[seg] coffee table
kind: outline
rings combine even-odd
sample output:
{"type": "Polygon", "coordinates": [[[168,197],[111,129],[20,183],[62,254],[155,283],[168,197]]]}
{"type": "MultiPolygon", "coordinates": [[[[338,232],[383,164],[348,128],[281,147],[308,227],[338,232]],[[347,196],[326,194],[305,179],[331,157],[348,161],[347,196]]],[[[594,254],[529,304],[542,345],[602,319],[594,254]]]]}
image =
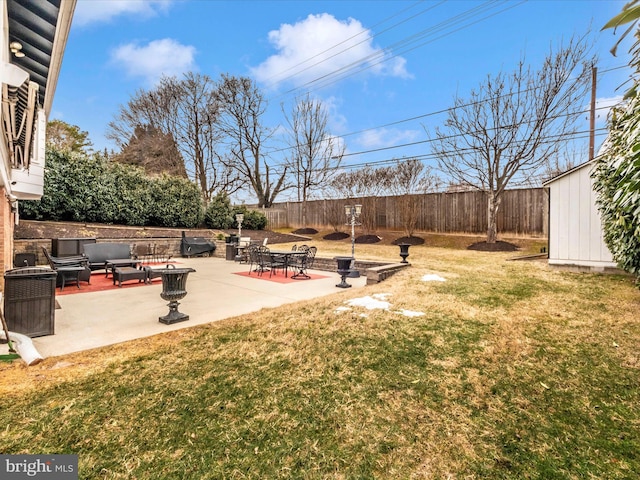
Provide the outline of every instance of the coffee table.
{"type": "Polygon", "coordinates": [[[125,266],[123,267],[114,267],[112,273],[114,286],[118,281],[118,287],[122,288],[121,287],[123,281],[137,279],[141,282],[147,282],[147,271],[143,269],[139,269],[132,267],[125,266]]]}
{"type": "Polygon", "coordinates": [[[140,265],[141,261],[134,259],[129,258],[125,259],[109,259],[105,260],[105,278],[108,277],[109,269],[113,270],[118,267],[137,267],[140,265]]]}

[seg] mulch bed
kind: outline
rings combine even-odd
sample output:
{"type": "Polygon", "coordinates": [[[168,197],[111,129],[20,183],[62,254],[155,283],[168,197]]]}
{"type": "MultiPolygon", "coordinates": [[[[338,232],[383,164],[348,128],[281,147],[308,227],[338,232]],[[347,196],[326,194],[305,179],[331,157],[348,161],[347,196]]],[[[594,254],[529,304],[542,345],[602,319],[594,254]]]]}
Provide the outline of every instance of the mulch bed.
{"type": "Polygon", "coordinates": [[[317,229],[311,228],[302,228],[295,230],[291,233],[298,235],[314,235],[319,233],[317,229]]]}
{"type": "Polygon", "coordinates": [[[406,237],[401,237],[393,241],[392,244],[397,245],[401,244],[418,245],[422,245],[426,242],[423,238],[412,236],[404,236],[406,237]]]}
{"type": "Polygon", "coordinates": [[[518,251],[519,247],[515,245],[508,242],[502,241],[497,241],[494,243],[490,243],[484,242],[478,242],[471,245],[466,248],[470,250],[493,252],[505,252],[518,251]]]}
{"type": "Polygon", "coordinates": [[[362,244],[372,244],[380,242],[382,238],[376,235],[362,235],[355,238],[355,243],[362,244]]]}
{"type": "Polygon", "coordinates": [[[323,237],[324,240],[334,241],[343,240],[348,238],[351,236],[347,233],[343,232],[333,232],[329,234],[328,234],[323,237]]]}

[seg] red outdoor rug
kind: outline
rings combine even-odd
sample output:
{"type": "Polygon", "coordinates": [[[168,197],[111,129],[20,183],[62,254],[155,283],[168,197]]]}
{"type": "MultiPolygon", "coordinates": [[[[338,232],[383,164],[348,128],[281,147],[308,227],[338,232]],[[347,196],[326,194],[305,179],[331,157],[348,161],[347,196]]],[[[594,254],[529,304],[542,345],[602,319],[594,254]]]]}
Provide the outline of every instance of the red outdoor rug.
{"type": "Polygon", "coordinates": [[[302,278],[296,279],[291,277],[291,272],[287,278],[282,272],[269,276],[268,272],[263,273],[260,277],[257,272],[233,272],[238,275],[251,278],[256,279],[266,280],[278,283],[285,283],[304,282],[309,280],[313,280],[325,278],[329,277],[317,274],[309,273],[309,279],[302,278]]]}
{"type": "MultiPolygon", "coordinates": [[[[75,282],[67,283],[61,292],[59,287],[56,288],[56,296],[83,293],[95,292],[116,289],[134,288],[149,285],[136,279],[122,282],[122,288],[118,287],[118,281],[114,286],[111,274],[109,274],[108,278],[105,278],[104,270],[100,270],[92,273],[90,283],[82,281],[79,283],[80,287],[79,289],[75,282]]],[[[152,280],[154,284],[162,282],[162,279],[159,277],[152,280]]]]}

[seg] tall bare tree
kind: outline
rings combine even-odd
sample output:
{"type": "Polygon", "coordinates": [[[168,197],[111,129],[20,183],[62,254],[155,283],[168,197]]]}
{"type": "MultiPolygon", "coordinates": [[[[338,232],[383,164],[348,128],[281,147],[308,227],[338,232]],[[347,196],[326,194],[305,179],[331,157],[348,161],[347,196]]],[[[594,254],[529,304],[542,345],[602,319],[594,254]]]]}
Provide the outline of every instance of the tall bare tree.
{"type": "Polygon", "coordinates": [[[583,107],[590,78],[590,69],[596,60],[589,56],[587,42],[583,38],[571,40],[566,47],[560,47],[556,53],[551,51],[538,71],[534,71],[522,61],[513,73],[490,76],[478,89],[471,92],[469,99],[456,98],[443,128],[436,128],[432,151],[438,156],[439,167],[457,183],[486,192],[488,199],[487,243],[495,243],[497,235],[497,215],[503,192],[510,183],[535,174],[544,166],[547,159],[555,155],[559,148],[571,139],[576,130],[576,122],[583,107]]]}
{"type": "Polygon", "coordinates": [[[156,87],[151,91],[139,90],[126,105],[121,107],[113,121],[109,123],[107,136],[115,141],[123,149],[133,137],[137,128],[154,129],[173,138],[184,160],[187,174],[199,187],[206,202],[219,192],[232,193],[239,188],[239,177],[218,156],[217,151],[221,137],[216,123],[219,113],[219,108],[215,97],[216,85],[208,76],[189,72],[181,79],[174,77],[163,77],[156,87]]]}
{"type": "Polygon", "coordinates": [[[220,109],[217,125],[224,137],[223,142],[226,148],[225,159],[227,167],[235,169],[241,178],[251,186],[257,198],[259,207],[271,207],[275,199],[286,187],[285,182],[287,171],[287,167],[275,174],[275,179],[270,178],[273,172],[267,160],[266,151],[266,143],[272,133],[264,126],[262,117],[266,108],[266,103],[262,94],[252,80],[246,77],[236,77],[223,74],[216,90],[215,100],[220,109]]]}
{"type": "Polygon", "coordinates": [[[415,233],[420,211],[420,198],[419,194],[425,193],[434,189],[438,179],[431,172],[431,168],[426,165],[417,159],[413,158],[412,159],[399,161],[393,166],[387,168],[387,173],[389,177],[388,183],[390,191],[398,197],[398,212],[399,218],[407,236],[411,237],[415,233]]]}
{"type": "Polygon", "coordinates": [[[325,186],[335,174],[340,165],[345,149],[345,145],[328,131],[328,112],[320,100],[312,99],[308,95],[304,98],[300,99],[294,104],[290,117],[284,112],[289,128],[289,135],[291,154],[287,162],[290,170],[295,178],[295,187],[297,191],[298,201],[302,203],[302,221],[305,226],[307,222],[306,213],[307,200],[315,189],[325,186]]]}
{"type": "Polygon", "coordinates": [[[385,167],[376,169],[370,166],[365,167],[357,170],[347,171],[342,171],[335,176],[331,182],[332,189],[336,192],[338,197],[345,198],[347,202],[361,202],[362,206],[362,212],[359,219],[363,229],[368,234],[373,233],[377,225],[377,197],[389,190],[389,185],[390,177],[385,167]]]}

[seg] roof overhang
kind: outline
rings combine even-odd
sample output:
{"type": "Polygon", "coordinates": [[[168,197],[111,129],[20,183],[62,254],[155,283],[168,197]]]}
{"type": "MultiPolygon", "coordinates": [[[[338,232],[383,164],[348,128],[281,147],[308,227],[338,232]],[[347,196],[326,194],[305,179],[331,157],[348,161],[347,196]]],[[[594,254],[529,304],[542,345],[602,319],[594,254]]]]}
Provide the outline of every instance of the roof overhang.
{"type": "Polygon", "coordinates": [[[12,52],[10,62],[28,73],[30,80],[38,84],[39,107],[44,109],[47,115],[50,110],[53,100],[65,47],[67,41],[76,0],[6,0],[8,23],[8,45],[16,41],[21,47],[19,51],[23,56],[17,56],[12,52]]]}
{"type": "Polygon", "coordinates": [[[33,142],[36,119],[41,111],[47,117],[51,108],[70,27],[76,0],[4,0],[6,10],[5,37],[1,43],[8,51],[1,52],[0,70],[2,74],[2,86],[0,93],[2,100],[2,108],[1,112],[3,136],[8,149],[9,161],[12,168],[28,169],[33,151],[33,142]]]}

